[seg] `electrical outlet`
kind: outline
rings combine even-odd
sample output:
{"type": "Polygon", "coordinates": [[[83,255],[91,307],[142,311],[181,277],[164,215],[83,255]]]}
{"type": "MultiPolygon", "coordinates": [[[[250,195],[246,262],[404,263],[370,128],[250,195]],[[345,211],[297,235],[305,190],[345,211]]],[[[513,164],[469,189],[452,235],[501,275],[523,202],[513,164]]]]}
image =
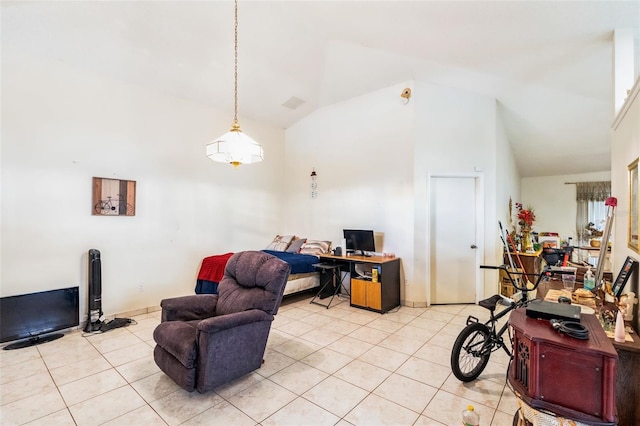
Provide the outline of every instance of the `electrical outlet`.
{"type": "Polygon", "coordinates": [[[138,291],[139,293],[143,293],[143,285],[141,284],[140,283],[138,291]]]}

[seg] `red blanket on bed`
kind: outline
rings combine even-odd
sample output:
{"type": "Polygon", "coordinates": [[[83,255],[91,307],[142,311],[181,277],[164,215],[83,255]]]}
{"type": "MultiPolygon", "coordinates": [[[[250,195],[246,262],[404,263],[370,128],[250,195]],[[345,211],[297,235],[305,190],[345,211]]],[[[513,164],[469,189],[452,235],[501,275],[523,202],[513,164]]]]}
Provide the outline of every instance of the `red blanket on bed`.
{"type": "Polygon", "coordinates": [[[228,260],[234,253],[227,253],[220,255],[216,255],[204,258],[198,275],[198,279],[210,281],[215,282],[220,282],[223,277],[226,264],[228,260]]]}

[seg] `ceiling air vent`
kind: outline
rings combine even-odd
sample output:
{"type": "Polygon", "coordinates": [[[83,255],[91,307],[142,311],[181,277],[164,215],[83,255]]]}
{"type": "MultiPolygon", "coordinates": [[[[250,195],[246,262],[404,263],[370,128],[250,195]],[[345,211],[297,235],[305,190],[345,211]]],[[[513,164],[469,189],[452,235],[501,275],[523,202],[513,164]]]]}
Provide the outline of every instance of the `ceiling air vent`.
{"type": "Polygon", "coordinates": [[[290,98],[285,102],[281,105],[283,106],[290,109],[294,110],[296,109],[305,102],[305,101],[294,96],[290,98]]]}

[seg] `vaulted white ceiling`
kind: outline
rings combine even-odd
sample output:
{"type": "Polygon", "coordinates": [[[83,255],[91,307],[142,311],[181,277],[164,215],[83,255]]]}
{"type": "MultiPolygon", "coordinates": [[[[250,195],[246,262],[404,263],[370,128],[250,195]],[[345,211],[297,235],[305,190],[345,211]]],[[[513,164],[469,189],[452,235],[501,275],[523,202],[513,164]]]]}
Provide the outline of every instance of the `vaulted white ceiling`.
{"type": "MultiPolygon", "coordinates": [[[[423,79],[496,97],[522,176],[540,176],[608,170],[610,166],[610,132],[613,119],[612,44],[614,29],[632,30],[635,37],[635,77],[640,73],[640,1],[243,1],[239,4],[239,115],[286,128],[315,109],[405,80],[423,79]],[[295,110],[282,105],[292,97],[305,101],[295,110]]],[[[2,49],[18,49],[29,54],[40,55],[228,110],[233,110],[233,1],[166,1],[2,2],[2,49]]]]}

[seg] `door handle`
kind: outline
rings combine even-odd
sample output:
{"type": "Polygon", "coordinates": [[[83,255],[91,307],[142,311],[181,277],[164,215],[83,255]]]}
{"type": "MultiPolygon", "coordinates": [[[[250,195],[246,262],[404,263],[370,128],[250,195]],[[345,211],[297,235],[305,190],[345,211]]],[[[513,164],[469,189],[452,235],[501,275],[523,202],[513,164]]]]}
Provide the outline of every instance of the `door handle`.
{"type": "Polygon", "coordinates": [[[472,249],[477,249],[477,246],[474,244],[473,244],[469,247],[472,249]]]}

